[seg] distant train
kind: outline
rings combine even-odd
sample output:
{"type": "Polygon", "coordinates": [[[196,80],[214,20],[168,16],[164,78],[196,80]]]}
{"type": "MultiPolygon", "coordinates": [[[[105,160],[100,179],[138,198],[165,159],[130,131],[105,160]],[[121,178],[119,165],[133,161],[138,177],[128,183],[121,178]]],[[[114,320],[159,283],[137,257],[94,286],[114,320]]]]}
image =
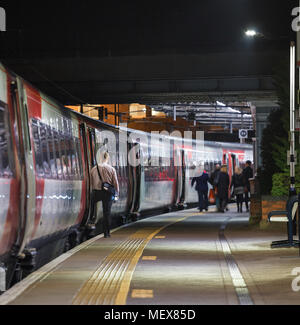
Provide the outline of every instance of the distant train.
{"type": "MultiPolygon", "coordinates": [[[[178,146],[174,137],[164,137],[170,142],[167,146],[157,138],[150,142],[150,134],[139,131],[111,126],[67,109],[37,90],[27,82],[0,64],[0,249],[0,291],[4,291],[31,272],[86,239],[101,232],[102,209],[100,204],[97,210],[97,219],[93,221],[89,215],[91,193],[90,172],[95,163],[97,154],[102,147],[109,151],[112,163],[116,168],[120,186],[119,200],[112,205],[112,227],[136,219],[140,213],[155,209],[168,209],[198,202],[197,192],[191,188],[191,179],[197,158],[197,144],[195,140],[189,140],[178,146]],[[103,130],[116,135],[115,146],[103,136],[103,130]],[[127,162],[132,154],[142,163],[135,166],[127,162]],[[133,133],[138,139],[127,141],[133,133]],[[164,154],[169,158],[169,164],[163,158],[164,154]]],[[[231,175],[235,167],[252,158],[252,145],[205,142],[203,160],[198,163],[209,172],[213,170],[216,163],[227,163],[231,175]]]]}

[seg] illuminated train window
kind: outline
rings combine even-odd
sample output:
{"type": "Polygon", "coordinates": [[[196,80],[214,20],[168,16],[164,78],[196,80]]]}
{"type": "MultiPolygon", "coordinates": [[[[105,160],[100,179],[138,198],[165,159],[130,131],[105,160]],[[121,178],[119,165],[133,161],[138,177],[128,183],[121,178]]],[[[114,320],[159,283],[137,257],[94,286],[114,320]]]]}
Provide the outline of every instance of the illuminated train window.
{"type": "MultiPolygon", "coordinates": [[[[77,180],[83,180],[83,172],[80,145],[80,140],[69,133],[71,132],[61,132],[44,123],[34,119],[32,119],[32,131],[33,135],[36,171],[37,177],[52,179],[77,180]]],[[[69,131],[68,127],[66,130],[69,131]]]]}
{"type": "Polygon", "coordinates": [[[0,101],[0,178],[11,178],[14,174],[14,160],[12,146],[10,127],[9,115],[8,114],[7,105],[6,105],[0,101]]]}

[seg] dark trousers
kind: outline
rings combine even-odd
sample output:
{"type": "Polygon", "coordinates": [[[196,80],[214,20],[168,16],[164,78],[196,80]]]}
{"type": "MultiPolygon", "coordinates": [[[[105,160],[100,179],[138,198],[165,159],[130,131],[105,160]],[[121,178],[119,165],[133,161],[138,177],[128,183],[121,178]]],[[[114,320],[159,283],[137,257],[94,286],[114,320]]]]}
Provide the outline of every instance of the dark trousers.
{"type": "Polygon", "coordinates": [[[249,208],[248,204],[249,200],[249,191],[248,191],[244,193],[244,198],[247,211],[249,208]]]}
{"type": "Polygon", "coordinates": [[[219,198],[220,211],[223,212],[224,212],[225,209],[227,205],[228,201],[228,199],[226,198],[221,197],[223,198],[219,198]]]}
{"type": "Polygon", "coordinates": [[[199,207],[200,210],[207,209],[208,207],[208,194],[207,192],[209,191],[198,191],[199,207]]]}
{"type": "Polygon", "coordinates": [[[236,197],[236,201],[238,209],[238,210],[242,210],[243,196],[243,194],[237,194],[236,197]]]}
{"type": "Polygon", "coordinates": [[[103,190],[93,190],[92,192],[91,205],[91,216],[94,221],[95,219],[94,214],[95,210],[95,206],[97,202],[102,201],[103,207],[103,228],[104,234],[109,234],[110,232],[110,218],[112,203],[111,196],[107,191],[103,190]]]}

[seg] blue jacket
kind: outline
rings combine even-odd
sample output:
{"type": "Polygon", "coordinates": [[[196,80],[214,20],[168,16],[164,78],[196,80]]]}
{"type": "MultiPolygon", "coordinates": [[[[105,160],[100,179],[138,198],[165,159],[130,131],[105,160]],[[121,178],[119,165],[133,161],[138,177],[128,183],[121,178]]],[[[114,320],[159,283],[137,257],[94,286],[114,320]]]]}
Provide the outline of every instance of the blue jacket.
{"type": "Polygon", "coordinates": [[[206,172],[202,172],[204,173],[200,176],[196,177],[195,176],[192,180],[191,186],[193,187],[194,183],[196,182],[196,187],[194,188],[198,191],[208,191],[208,183],[209,177],[207,173],[206,172]]]}

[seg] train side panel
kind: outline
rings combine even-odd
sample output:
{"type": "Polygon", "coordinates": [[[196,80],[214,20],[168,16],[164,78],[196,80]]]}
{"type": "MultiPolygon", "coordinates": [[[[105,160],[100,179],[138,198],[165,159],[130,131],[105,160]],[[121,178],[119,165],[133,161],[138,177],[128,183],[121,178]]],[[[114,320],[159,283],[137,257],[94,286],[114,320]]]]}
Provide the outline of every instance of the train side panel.
{"type": "Polygon", "coordinates": [[[60,108],[48,98],[29,85],[25,83],[24,88],[27,103],[28,115],[29,135],[32,149],[31,152],[32,157],[34,182],[33,191],[30,195],[35,197],[33,212],[34,218],[32,222],[30,230],[27,235],[26,244],[40,238],[44,238],[58,232],[65,231],[81,222],[84,208],[82,206],[85,201],[81,198],[84,192],[83,163],[78,119],[74,117],[67,111],[60,108]]]}
{"type": "Polygon", "coordinates": [[[7,255],[10,251],[17,238],[19,222],[20,194],[20,169],[18,157],[19,156],[18,139],[18,130],[17,119],[13,99],[11,94],[13,93],[12,85],[13,79],[0,63],[0,207],[0,262],[1,260],[1,256],[7,255]]]}

